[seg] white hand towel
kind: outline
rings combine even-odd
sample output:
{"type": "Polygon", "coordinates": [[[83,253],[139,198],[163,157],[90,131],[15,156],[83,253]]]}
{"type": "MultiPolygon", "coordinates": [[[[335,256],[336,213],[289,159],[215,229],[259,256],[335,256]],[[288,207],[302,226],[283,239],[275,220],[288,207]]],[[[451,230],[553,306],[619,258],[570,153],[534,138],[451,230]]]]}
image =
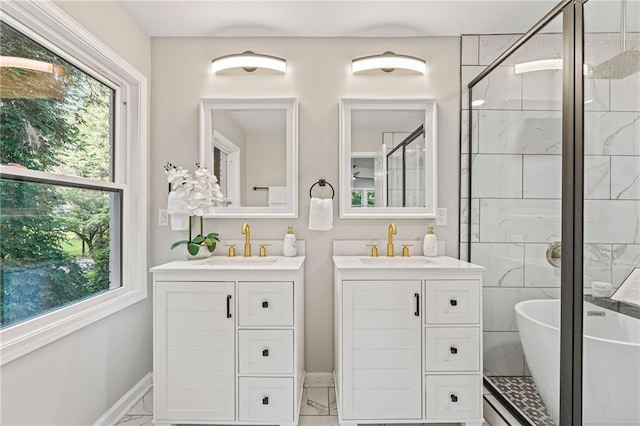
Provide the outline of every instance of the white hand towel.
{"type": "Polygon", "coordinates": [[[171,230],[182,231],[188,230],[189,226],[189,216],[186,212],[186,203],[179,197],[177,193],[172,191],[170,192],[168,197],[167,212],[170,218],[171,230]]]}
{"type": "Polygon", "coordinates": [[[281,186],[269,186],[268,189],[268,206],[285,206],[287,203],[287,187],[281,186]]]}
{"type": "Polygon", "coordinates": [[[311,198],[308,229],[311,230],[326,231],[332,229],[333,215],[333,200],[330,198],[327,199],[311,198]]]}

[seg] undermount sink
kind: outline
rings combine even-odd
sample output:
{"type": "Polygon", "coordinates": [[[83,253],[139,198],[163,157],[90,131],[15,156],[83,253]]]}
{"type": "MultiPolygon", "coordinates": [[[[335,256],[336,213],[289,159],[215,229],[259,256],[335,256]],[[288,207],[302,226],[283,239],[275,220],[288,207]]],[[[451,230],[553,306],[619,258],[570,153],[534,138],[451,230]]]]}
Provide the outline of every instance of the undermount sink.
{"type": "Polygon", "coordinates": [[[233,257],[213,256],[206,259],[205,263],[217,265],[266,265],[273,264],[279,260],[278,258],[270,257],[233,257]]]}
{"type": "Polygon", "coordinates": [[[359,259],[363,264],[372,265],[376,265],[395,266],[399,267],[406,266],[411,266],[413,267],[423,265],[428,265],[434,263],[427,258],[421,257],[360,257],[359,259]]]}

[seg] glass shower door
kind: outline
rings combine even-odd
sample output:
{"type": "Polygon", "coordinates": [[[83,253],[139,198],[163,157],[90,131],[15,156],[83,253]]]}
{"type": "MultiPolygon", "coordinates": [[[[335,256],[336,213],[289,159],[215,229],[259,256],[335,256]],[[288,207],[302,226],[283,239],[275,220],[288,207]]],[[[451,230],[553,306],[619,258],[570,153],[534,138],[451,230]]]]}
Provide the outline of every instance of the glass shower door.
{"type": "Polygon", "coordinates": [[[640,425],[640,107],[640,4],[592,0],[584,4],[584,60],[586,72],[584,82],[584,144],[585,148],[584,167],[584,260],[583,275],[584,297],[583,322],[583,381],[582,385],[583,425],[640,425]]]}
{"type": "MultiPolygon", "coordinates": [[[[468,143],[463,145],[463,187],[462,212],[466,220],[462,225],[463,249],[468,248],[471,262],[486,267],[483,282],[484,374],[495,395],[508,401],[535,425],[557,424],[559,415],[560,323],[560,263],[562,176],[562,72],[563,52],[562,17],[560,13],[471,88],[471,101],[463,100],[463,117],[471,118],[468,143]]],[[[479,63],[475,66],[463,66],[463,81],[465,85],[515,41],[519,36],[481,36],[477,37],[479,63]]]]}

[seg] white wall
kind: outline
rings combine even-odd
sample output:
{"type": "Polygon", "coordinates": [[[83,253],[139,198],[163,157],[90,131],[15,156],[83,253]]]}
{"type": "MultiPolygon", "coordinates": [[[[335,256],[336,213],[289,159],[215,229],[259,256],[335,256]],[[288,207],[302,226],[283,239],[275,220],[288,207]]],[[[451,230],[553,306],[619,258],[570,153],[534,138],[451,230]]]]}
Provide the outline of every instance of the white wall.
{"type": "MultiPolygon", "coordinates": [[[[310,186],[320,178],[326,178],[338,190],[338,148],[339,98],[344,97],[435,97],[438,103],[439,181],[439,206],[448,208],[449,226],[435,229],[438,237],[447,241],[447,255],[458,256],[459,105],[460,38],[443,38],[152,38],[152,111],[150,176],[151,180],[151,266],[179,258],[180,254],[169,249],[171,243],[183,236],[165,227],[157,227],[157,209],[166,207],[167,184],[162,167],[167,161],[193,169],[198,157],[199,100],[204,97],[297,97],[299,101],[300,176],[299,180],[300,216],[297,220],[249,220],[255,240],[283,238],[288,225],[293,225],[298,238],[307,241],[305,317],[314,319],[306,322],[306,369],[313,372],[332,371],[333,336],[332,332],[333,318],[331,241],[335,239],[385,239],[389,220],[339,220],[336,201],[333,230],[329,232],[307,231],[310,186]],[[388,51],[424,57],[430,66],[427,76],[388,74],[354,76],[349,71],[352,58],[388,51]],[[210,75],[209,64],[214,57],[249,50],[286,58],[289,64],[286,75],[241,72],[223,75],[210,75]]],[[[217,219],[206,221],[206,230],[219,232],[222,240],[240,238],[242,219],[217,219]]],[[[399,239],[421,239],[426,230],[427,220],[395,220],[399,239]]]]}
{"type": "MultiPolygon", "coordinates": [[[[1,389],[2,425],[88,425],[93,423],[126,392],[152,369],[151,342],[151,303],[148,299],[97,322],[3,366],[1,370],[1,389]]],[[[150,39],[136,22],[131,19],[118,2],[86,2],[57,2],[60,7],[149,78],[151,73],[150,60],[150,39]]]]}

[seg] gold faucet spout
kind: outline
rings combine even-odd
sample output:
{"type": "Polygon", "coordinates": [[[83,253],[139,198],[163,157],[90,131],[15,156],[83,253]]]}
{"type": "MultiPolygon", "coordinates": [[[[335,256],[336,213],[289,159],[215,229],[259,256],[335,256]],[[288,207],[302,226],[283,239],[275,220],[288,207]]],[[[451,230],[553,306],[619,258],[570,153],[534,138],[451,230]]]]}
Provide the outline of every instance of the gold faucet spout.
{"type": "Polygon", "coordinates": [[[396,227],[394,223],[390,223],[389,227],[388,228],[388,236],[387,253],[387,257],[394,257],[394,253],[393,236],[395,234],[397,234],[396,227]]]}
{"type": "Polygon", "coordinates": [[[248,223],[244,223],[242,226],[242,230],[241,233],[245,235],[244,256],[245,257],[251,257],[251,253],[250,232],[250,227],[248,223]]]}

